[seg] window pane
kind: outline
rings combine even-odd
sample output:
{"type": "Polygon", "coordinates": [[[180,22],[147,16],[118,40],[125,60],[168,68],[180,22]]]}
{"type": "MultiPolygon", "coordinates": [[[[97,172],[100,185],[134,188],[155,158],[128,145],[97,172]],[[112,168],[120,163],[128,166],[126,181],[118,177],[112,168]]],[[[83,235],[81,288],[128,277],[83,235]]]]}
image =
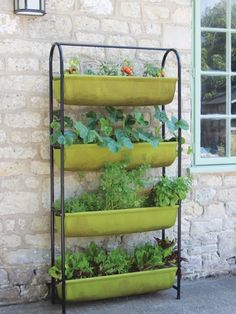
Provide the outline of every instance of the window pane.
{"type": "Polygon", "coordinates": [[[226,78],[221,76],[202,76],[201,83],[201,114],[225,114],[226,112],[226,78]]]}
{"type": "Polygon", "coordinates": [[[224,33],[210,32],[202,32],[201,38],[202,44],[201,48],[202,62],[202,70],[205,71],[209,71],[213,70],[216,71],[220,70],[221,71],[225,71],[226,69],[226,34],[224,33]]]}
{"type": "Polygon", "coordinates": [[[226,148],[225,150],[226,144],[226,120],[221,119],[217,120],[209,119],[202,119],[201,122],[201,156],[202,158],[217,157],[225,157],[226,153],[226,148]]]}
{"type": "Polygon", "coordinates": [[[236,34],[234,33],[231,38],[232,38],[232,44],[231,59],[231,70],[234,72],[236,72],[236,34]]]}
{"type": "Polygon", "coordinates": [[[231,20],[231,28],[236,28],[236,0],[231,0],[231,15],[232,13],[231,20]]]}
{"type": "Polygon", "coordinates": [[[233,76],[231,79],[231,112],[232,114],[236,114],[236,76],[233,76]]]}
{"type": "Polygon", "coordinates": [[[226,26],[226,1],[224,0],[201,0],[201,25],[204,27],[212,27],[225,28],[226,26]]]}
{"type": "Polygon", "coordinates": [[[231,122],[231,156],[236,156],[236,119],[232,119],[231,122]]]}

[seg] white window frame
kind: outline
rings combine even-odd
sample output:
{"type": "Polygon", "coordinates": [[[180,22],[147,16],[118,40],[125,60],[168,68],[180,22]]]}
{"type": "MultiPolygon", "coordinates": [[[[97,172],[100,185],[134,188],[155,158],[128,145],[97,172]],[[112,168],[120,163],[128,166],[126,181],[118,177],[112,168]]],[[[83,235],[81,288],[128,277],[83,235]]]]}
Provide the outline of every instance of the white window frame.
{"type": "Polygon", "coordinates": [[[236,76],[236,72],[231,72],[231,34],[236,33],[236,29],[231,29],[231,0],[227,0],[227,6],[226,29],[205,27],[201,27],[201,15],[200,10],[201,0],[198,1],[194,1],[194,45],[193,68],[193,78],[194,82],[193,97],[194,98],[193,105],[194,137],[193,135],[194,151],[194,166],[224,166],[236,164],[236,157],[221,157],[203,158],[200,153],[201,145],[201,119],[213,118],[216,119],[222,119],[226,120],[226,156],[230,156],[231,146],[231,119],[236,119],[236,114],[231,114],[231,87],[230,83],[232,75],[236,76]],[[226,71],[201,71],[201,31],[218,32],[224,32],[226,35],[226,71]],[[201,75],[205,74],[213,76],[220,76],[218,75],[226,76],[226,114],[217,114],[201,115],[201,75]]]}

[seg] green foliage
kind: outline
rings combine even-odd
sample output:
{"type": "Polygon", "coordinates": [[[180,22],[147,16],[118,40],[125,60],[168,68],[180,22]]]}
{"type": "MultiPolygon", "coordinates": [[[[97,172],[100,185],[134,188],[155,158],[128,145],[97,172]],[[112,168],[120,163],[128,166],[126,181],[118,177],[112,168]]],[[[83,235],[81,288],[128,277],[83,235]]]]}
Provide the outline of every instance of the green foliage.
{"type": "Polygon", "coordinates": [[[160,109],[159,106],[156,106],[155,108],[155,112],[154,117],[163,124],[166,124],[167,128],[172,135],[177,138],[178,134],[177,133],[178,129],[187,130],[189,129],[189,126],[186,120],[182,119],[178,120],[175,116],[173,116],[170,118],[169,119],[166,113],[166,112],[160,109]]]}
{"type": "Polygon", "coordinates": [[[104,275],[112,275],[117,274],[128,273],[131,269],[131,261],[129,255],[123,250],[118,248],[113,250],[107,254],[107,258],[106,259],[102,265],[102,271],[104,275]]]}
{"type": "MultiPolygon", "coordinates": [[[[102,195],[98,192],[94,193],[90,192],[86,192],[81,195],[82,196],[68,198],[64,203],[65,212],[68,213],[82,212],[89,211],[94,211],[103,210],[104,208],[104,200],[102,195]]],[[[54,208],[56,213],[60,213],[60,201],[58,200],[54,202],[54,208]]]]}
{"type": "Polygon", "coordinates": [[[80,62],[79,58],[75,57],[73,58],[71,58],[68,63],[69,67],[68,65],[68,68],[66,68],[65,73],[72,74],[79,74],[79,70],[80,62]]]}
{"type": "Polygon", "coordinates": [[[145,64],[144,70],[144,74],[143,76],[159,77],[163,77],[164,75],[164,70],[161,68],[159,68],[155,65],[150,63],[146,63],[148,64],[145,64]]]}
{"type": "MultiPolygon", "coordinates": [[[[163,241],[157,238],[156,239],[156,244],[152,245],[147,243],[136,247],[133,252],[129,254],[124,250],[119,247],[108,252],[102,248],[98,247],[94,242],[91,242],[86,250],[82,252],[72,253],[67,253],[65,257],[65,275],[67,280],[80,278],[84,278],[100,276],[104,276],[118,274],[155,269],[172,266],[176,264],[176,259],[177,257],[175,249],[175,243],[170,241],[167,239],[163,241]]],[[[49,270],[49,275],[59,281],[61,281],[61,257],[57,257],[55,266],[51,267],[49,270]]]]}
{"type": "MultiPolygon", "coordinates": [[[[119,163],[108,164],[105,166],[100,178],[100,184],[98,190],[94,192],[86,192],[78,197],[72,197],[66,200],[64,209],[66,213],[82,212],[89,211],[114,210],[118,209],[137,208],[145,206],[173,206],[177,204],[179,200],[184,200],[187,196],[188,191],[191,187],[191,179],[188,177],[181,177],[175,178],[161,177],[159,182],[156,184],[148,195],[144,195],[144,190],[146,182],[144,178],[146,171],[149,167],[147,165],[143,165],[138,168],[131,170],[126,169],[128,165],[124,162],[117,162],[119,163]]],[[[60,213],[60,202],[58,199],[54,204],[55,213],[60,213]]]]}
{"type": "Polygon", "coordinates": [[[142,178],[148,166],[142,166],[136,169],[132,170],[127,170],[127,165],[124,163],[114,163],[106,166],[102,175],[101,174],[100,186],[101,194],[103,195],[105,203],[104,205],[104,209],[109,210],[124,208],[135,208],[143,206],[144,201],[144,197],[139,194],[139,189],[143,187],[145,182],[142,178]]]}
{"type": "Polygon", "coordinates": [[[161,177],[160,181],[154,186],[153,191],[153,199],[155,206],[173,206],[177,204],[179,200],[184,200],[187,196],[188,191],[191,187],[191,179],[188,177],[179,177],[171,179],[167,177],[161,177]]]}
{"type": "Polygon", "coordinates": [[[116,64],[109,62],[102,62],[100,66],[99,72],[96,74],[101,75],[116,76],[121,75],[120,68],[120,64],[116,64]]]}
{"type": "Polygon", "coordinates": [[[174,251],[175,245],[174,241],[169,241],[168,239],[164,240],[161,240],[157,238],[156,239],[158,245],[155,246],[148,243],[139,246],[134,250],[134,254],[133,258],[134,258],[133,264],[134,262],[134,267],[136,267],[137,271],[149,270],[153,269],[162,268],[168,264],[175,263],[174,259],[170,259],[174,251]]]}
{"type": "MultiPolygon", "coordinates": [[[[133,143],[142,142],[150,143],[153,147],[157,147],[161,140],[160,134],[160,129],[150,129],[150,123],[144,118],[144,114],[136,108],[133,113],[125,114],[122,110],[111,107],[106,107],[104,114],[91,111],[87,113],[85,121],[78,121],[74,122],[70,117],[65,116],[64,132],[64,136],[61,131],[60,116],[58,112],[55,112],[54,119],[50,126],[53,128],[53,133],[50,138],[52,144],[69,145],[76,143],[82,143],[86,144],[91,143],[96,143],[102,147],[106,147],[113,152],[117,152],[122,148],[133,149],[133,143]]],[[[155,111],[155,118],[160,122],[166,124],[170,132],[176,137],[178,128],[185,130],[189,127],[187,122],[183,119],[179,120],[173,116],[169,119],[166,113],[156,106],[155,111]]]]}
{"type": "MultiPolygon", "coordinates": [[[[86,192],[78,197],[72,197],[66,200],[65,199],[64,208],[66,213],[72,213],[76,212],[110,210],[141,207],[144,203],[144,196],[139,193],[139,189],[143,187],[146,181],[142,178],[148,166],[142,166],[133,170],[127,170],[127,164],[120,162],[122,163],[117,163],[109,164],[105,167],[100,179],[100,188],[95,192],[86,192]]],[[[60,201],[58,200],[54,202],[54,208],[56,213],[60,213],[60,201]]]]}

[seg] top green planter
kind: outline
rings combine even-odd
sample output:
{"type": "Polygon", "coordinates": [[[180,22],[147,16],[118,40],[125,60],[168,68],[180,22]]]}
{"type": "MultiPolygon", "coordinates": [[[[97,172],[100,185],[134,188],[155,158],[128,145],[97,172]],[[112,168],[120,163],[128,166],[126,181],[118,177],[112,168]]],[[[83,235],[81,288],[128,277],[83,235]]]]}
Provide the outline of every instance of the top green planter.
{"type": "MultiPolygon", "coordinates": [[[[177,78],[169,78],[139,77],[132,76],[128,77],[122,76],[107,76],[85,75],[65,75],[64,80],[64,103],[67,105],[92,106],[146,106],[165,105],[172,102],[174,96],[177,78]]],[[[54,78],[54,91],[57,101],[60,102],[60,80],[59,77],[54,78]]]]}

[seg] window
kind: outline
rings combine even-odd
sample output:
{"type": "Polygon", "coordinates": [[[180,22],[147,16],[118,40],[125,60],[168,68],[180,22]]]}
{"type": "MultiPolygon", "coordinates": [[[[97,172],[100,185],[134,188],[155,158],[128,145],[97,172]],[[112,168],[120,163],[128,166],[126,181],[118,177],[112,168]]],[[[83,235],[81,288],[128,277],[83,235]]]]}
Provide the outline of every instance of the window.
{"type": "Polygon", "coordinates": [[[195,29],[195,56],[194,60],[195,74],[195,100],[194,104],[195,124],[195,165],[222,165],[236,163],[236,0],[201,0],[196,2],[195,29]]]}

